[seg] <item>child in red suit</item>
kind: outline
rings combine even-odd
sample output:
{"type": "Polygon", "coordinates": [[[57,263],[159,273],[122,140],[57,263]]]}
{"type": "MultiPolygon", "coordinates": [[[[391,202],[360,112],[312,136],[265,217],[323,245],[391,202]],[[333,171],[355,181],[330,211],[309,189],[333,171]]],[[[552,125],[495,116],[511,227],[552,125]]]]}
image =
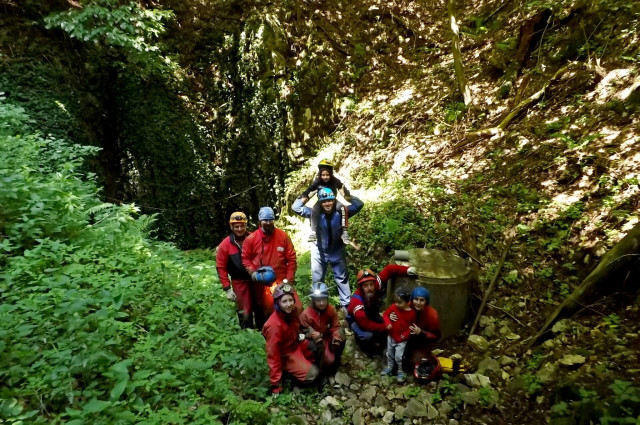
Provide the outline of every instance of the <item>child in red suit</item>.
{"type": "Polygon", "coordinates": [[[313,283],[310,296],[311,300],[310,306],[305,309],[301,314],[299,318],[301,329],[305,334],[306,338],[319,345],[323,352],[322,357],[318,364],[325,376],[329,377],[329,381],[336,372],[340,364],[341,355],[345,345],[345,338],[339,322],[338,315],[335,308],[328,304],[329,291],[325,282],[313,283]]]}
{"type": "Polygon", "coordinates": [[[382,372],[382,376],[390,376],[393,372],[394,368],[398,368],[397,377],[397,383],[404,383],[406,380],[406,376],[401,367],[405,348],[411,331],[410,326],[416,321],[416,314],[410,305],[411,293],[406,289],[401,287],[396,289],[395,293],[395,303],[390,306],[383,314],[383,319],[388,331],[387,346],[387,366],[382,372]],[[398,319],[395,321],[391,321],[389,315],[394,312],[398,319]]]}

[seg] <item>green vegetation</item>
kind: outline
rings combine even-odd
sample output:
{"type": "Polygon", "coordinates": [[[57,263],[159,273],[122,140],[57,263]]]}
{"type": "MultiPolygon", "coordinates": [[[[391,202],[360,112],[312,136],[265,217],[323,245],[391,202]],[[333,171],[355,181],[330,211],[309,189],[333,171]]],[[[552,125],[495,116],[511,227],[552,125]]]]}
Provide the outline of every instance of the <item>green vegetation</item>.
{"type": "Polygon", "coordinates": [[[264,398],[268,391],[262,336],[255,332],[239,332],[234,313],[224,299],[216,279],[210,251],[185,255],[169,244],[148,241],[153,218],[139,214],[133,205],[118,206],[100,202],[93,179],[86,180],[79,171],[84,156],[95,153],[95,148],[67,144],[62,140],[43,137],[28,127],[30,121],[21,108],[2,102],[0,106],[0,168],[2,213],[0,308],[0,406],[4,419],[11,422],[47,423],[51,422],[108,424],[141,423],[154,424],[179,423],[266,423],[271,421],[264,398]]]}

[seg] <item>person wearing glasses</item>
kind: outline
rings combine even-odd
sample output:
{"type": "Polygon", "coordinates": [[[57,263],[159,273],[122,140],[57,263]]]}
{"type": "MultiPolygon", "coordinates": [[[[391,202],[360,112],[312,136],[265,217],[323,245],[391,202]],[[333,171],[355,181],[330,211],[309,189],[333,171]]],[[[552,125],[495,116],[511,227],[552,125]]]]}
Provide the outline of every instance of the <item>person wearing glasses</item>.
{"type": "MultiPolygon", "coordinates": [[[[282,230],[275,227],[275,217],[274,210],[270,207],[265,206],[260,208],[258,216],[259,222],[259,228],[247,237],[243,245],[242,256],[242,263],[253,282],[253,287],[256,292],[256,303],[254,310],[255,327],[260,330],[274,308],[272,294],[277,284],[286,281],[293,285],[297,266],[296,253],[290,237],[282,230]],[[262,279],[267,274],[260,271],[269,268],[275,274],[274,279],[262,279]]],[[[296,295],[296,310],[302,311],[302,304],[296,295]]]]}
{"type": "MultiPolygon", "coordinates": [[[[318,220],[317,233],[317,240],[311,245],[311,269],[313,282],[324,282],[328,267],[331,266],[339,294],[341,307],[346,316],[346,308],[350,300],[351,291],[349,283],[346,254],[346,246],[341,236],[341,215],[336,209],[336,196],[330,188],[323,188],[318,191],[317,197],[321,207],[321,213],[318,220]]],[[[298,197],[292,205],[293,211],[302,217],[309,218],[313,213],[312,209],[304,205],[304,198],[298,197]]],[[[358,213],[365,204],[355,196],[351,196],[351,203],[347,208],[348,217],[351,217],[358,213]]]]}
{"type": "Polygon", "coordinates": [[[347,321],[354,334],[355,340],[364,351],[373,354],[377,354],[386,346],[387,334],[387,327],[380,313],[380,307],[382,306],[388,280],[397,276],[416,276],[416,268],[398,265],[388,265],[378,274],[369,269],[359,271],[357,277],[358,288],[353,294],[347,309],[347,321]]]}
{"type": "Polygon", "coordinates": [[[253,327],[253,315],[251,287],[251,277],[244,268],[241,257],[242,249],[243,244],[248,234],[247,229],[247,216],[242,212],[234,212],[231,216],[229,222],[231,234],[224,239],[217,248],[216,259],[216,267],[219,278],[228,300],[235,302],[240,326],[243,329],[253,327]]]}
{"type": "Polygon", "coordinates": [[[316,355],[320,353],[313,341],[307,340],[301,330],[299,319],[299,312],[295,307],[295,299],[296,295],[293,286],[288,283],[280,283],[273,292],[274,306],[274,311],[264,325],[262,331],[266,344],[267,363],[269,367],[269,377],[271,384],[271,393],[275,398],[283,391],[282,382],[283,374],[287,372],[294,380],[304,384],[310,384],[316,381],[320,374],[320,370],[316,363],[316,355]]]}

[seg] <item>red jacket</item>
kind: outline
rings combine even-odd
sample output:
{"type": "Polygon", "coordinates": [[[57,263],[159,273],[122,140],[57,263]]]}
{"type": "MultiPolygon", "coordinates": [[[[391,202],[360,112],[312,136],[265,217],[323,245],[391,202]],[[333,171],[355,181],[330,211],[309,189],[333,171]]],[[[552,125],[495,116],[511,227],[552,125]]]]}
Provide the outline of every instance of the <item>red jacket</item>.
{"type": "Polygon", "coordinates": [[[383,296],[386,290],[386,283],[390,278],[398,276],[406,276],[409,267],[398,265],[387,265],[380,273],[376,275],[376,290],[378,302],[369,307],[369,311],[366,310],[363,301],[357,298],[356,295],[363,300],[365,299],[360,287],[355,291],[347,308],[348,313],[363,330],[374,332],[386,332],[386,324],[374,320],[380,318],[379,309],[380,306],[379,297],[383,296]]]}
{"type": "Polygon", "coordinates": [[[425,338],[435,341],[441,338],[441,328],[438,313],[433,307],[426,305],[423,311],[420,312],[416,311],[416,318],[415,322],[418,327],[423,331],[422,333],[425,338]]]}
{"type": "Polygon", "coordinates": [[[341,340],[339,332],[341,327],[339,322],[338,315],[334,307],[329,304],[326,309],[322,311],[318,311],[309,305],[301,314],[299,320],[302,328],[310,328],[320,333],[325,341],[331,342],[335,337],[341,340]]]}
{"type": "Polygon", "coordinates": [[[380,293],[385,294],[388,280],[397,276],[406,276],[409,268],[408,266],[396,265],[391,264],[386,266],[385,266],[381,272],[377,274],[376,278],[377,280],[377,289],[380,293]]]}
{"type": "Polygon", "coordinates": [[[241,256],[242,250],[242,242],[237,242],[233,234],[224,239],[217,248],[216,261],[216,267],[221,285],[226,291],[230,286],[230,278],[234,280],[251,280],[250,276],[247,272],[243,265],[241,256]]]}
{"type": "Polygon", "coordinates": [[[300,344],[298,338],[300,333],[300,325],[296,312],[287,315],[279,311],[274,311],[264,325],[262,332],[266,341],[266,350],[267,360],[270,371],[270,380],[272,385],[276,385],[280,383],[282,377],[283,365],[283,358],[295,352],[298,348],[300,344]]]}
{"type": "Polygon", "coordinates": [[[243,265],[250,275],[262,266],[271,266],[274,270],[276,274],[276,282],[280,282],[285,278],[293,282],[297,265],[296,260],[296,253],[290,238],[283,230],[276,228],[271,236],[266,236],[261,228],[254,232],[246,238],[243,245],[242,258],[243,265]]]}
{"type": "Polygon", "coordinates": [[[390,305],[383,315],[385,326],[391,324],[392,328],[388,331],[390,336],[397,342],[407,341],[411,331],[409,327],[416,321],[416,312],[412,307],[408,310],[400,310],[395,303],[390,305]],[[394,322],[390,320],[389,315],[392,313],[396,313],[398,320],[394,322]]]}

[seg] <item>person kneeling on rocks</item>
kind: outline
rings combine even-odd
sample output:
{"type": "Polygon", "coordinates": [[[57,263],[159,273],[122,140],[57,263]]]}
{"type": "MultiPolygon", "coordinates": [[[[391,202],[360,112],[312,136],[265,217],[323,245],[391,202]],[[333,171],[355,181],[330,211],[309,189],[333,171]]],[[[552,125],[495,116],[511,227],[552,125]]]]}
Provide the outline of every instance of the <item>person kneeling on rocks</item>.
{"type": "Polygon", "coordinates": [[[415,275],[415,268],[398,265],[387,265],[378,275],[369,269],[360,271],[357,276],[358,289],[353,294],[347,310],[347,320],[354,333],[355,339],[363,351],[373,354],[380,353],[386,344],[387,334],[387,328],[380,313],[380,309],[386,289],[386,283],[390,278],[398,276],[415,275]]]}
{"type": "Polygon", "coordinates": [[[271,393],[276,397],[282,390],[282,380],[284,372],[288,373],[295,380],[304,384],[314,383],[320,374],[319,366],[315,365],[317,348],[313,342],[308,341],[301,332],[297,311],[295,307],[295,292],[293,286],[288,283],[280,283],[273,292],[274,311],[264,325],[262,332],[266,341],[267,362],[270,370],[271,393]]]}
{"type": "Polygon", "coordinates": [[[300,316],[300,324],[308,339],[316,343],[323,352],[322,358],[319,365],[324,375],[330,377],[335,374],[340,364],[340,360],[345,344],[344,332],[341,328],[337,312],[335,308],[328,303],[329,293],[327,285],[323,282],[313,283],[310,296],[311,300],[310,306],[303,311],[300,316]]]}

